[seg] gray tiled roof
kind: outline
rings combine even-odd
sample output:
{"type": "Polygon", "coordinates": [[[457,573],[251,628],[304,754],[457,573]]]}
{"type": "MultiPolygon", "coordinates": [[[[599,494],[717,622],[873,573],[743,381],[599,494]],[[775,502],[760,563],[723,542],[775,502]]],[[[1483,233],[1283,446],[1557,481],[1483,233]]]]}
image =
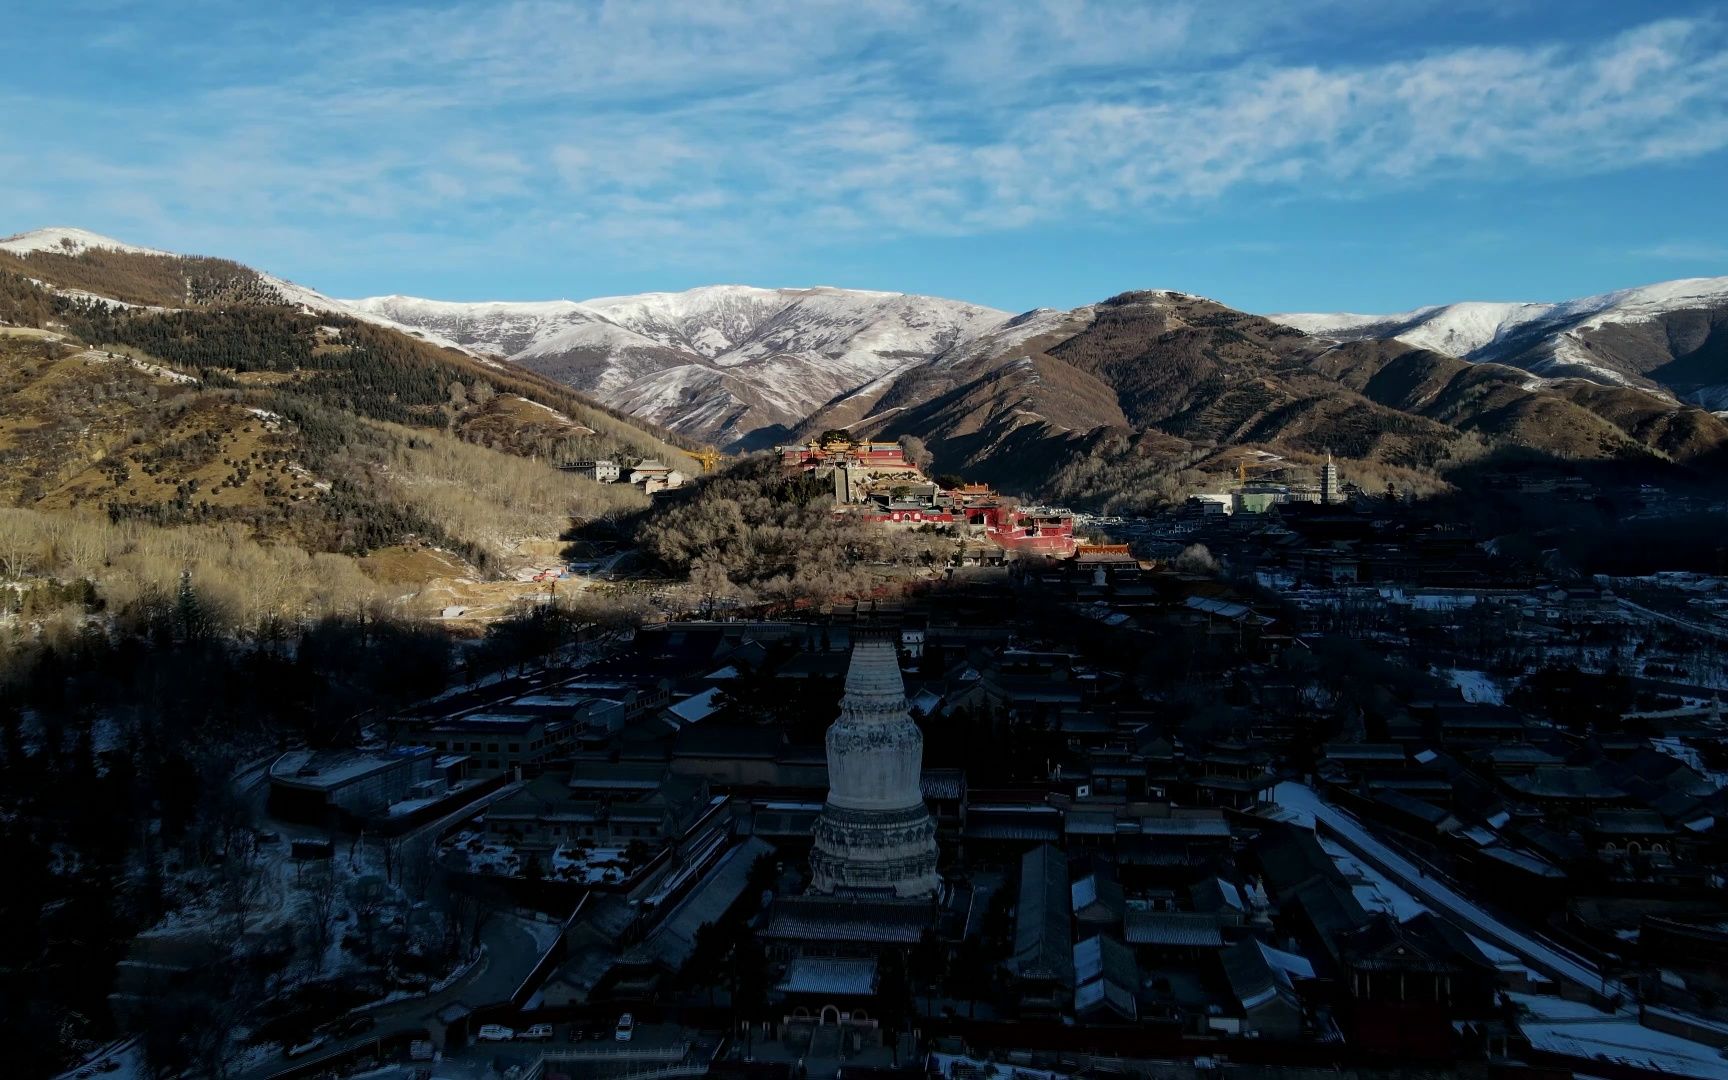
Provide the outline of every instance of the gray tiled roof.
{"type": "Polygon", "coordinates": [[[1129,911],[1126,917],[1124,933],[1129,944],[1172,947],[1220,948],[1224,946],[1219,919],[1210,913],[1129,911]]]}
{"type": "Polygon", "coordinates": [[[934,923],[935,909],[928,901],[869,900],[846,897],[798,896],[778,898],[763,933],[764,938],[798,944],[812,942],[842,942],[868,944],[916,944],[934,923]]]}
{"type": "Polygon", "coordinates": [[[877,982],[877,962],[875,958],[796,957],[789,964],[786,974],[776,989],[785,993],[855,996],[868,996],[875,993],[877,982]]]}
{"type": "Polygon", "coordinates": [[[673,972],[681,968],[694,948],[696,933],[702,925],[717,921],[743,893],[751,869],[758,857],[773,853],[773,845],[753,836],[728,853],[644,940],[643,947],[656,961],[673,972]]]}
{"type": "Polygon", "coordinates": [[[1056,981],[1071,986],[1074,980],[1070,927],[1070,893],[1066,857],[1052,845],[1044,844],[1029,851],[1022,857],[1018,905],[1015,922],[1014,952],[1009,965],[1022,978],[1056,981]]]}

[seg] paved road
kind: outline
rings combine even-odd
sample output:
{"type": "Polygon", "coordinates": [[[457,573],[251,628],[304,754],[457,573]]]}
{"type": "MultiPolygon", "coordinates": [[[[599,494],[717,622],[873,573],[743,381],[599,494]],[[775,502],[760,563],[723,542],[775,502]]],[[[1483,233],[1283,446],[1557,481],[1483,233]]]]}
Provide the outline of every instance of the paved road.
{"type": "Polygon", "coordinates": [[[1688,631],[1713,638],[1719,641],[1728,640],[1728,632],[1719,627],[1698,622],[1649,608],[1625,598],[1617,598],[1619,606],[1627,612],[1670,624],[1688,631]]]}
{"type": "Polygon", "coordinates": [[[265,1080],[289,1068],[298,1068],[372,1044],[379,1039],[426,1029],[426,1019],[448,1005],[460,1002],[472,1008],[506,1001],[543,955],[539,941],[527,928],[527,920],[503,914],[492,916],[482,929],[483,953],[479,960],[453,984],[430,995],[396,1001],[358,1011],[373,1017],[377,1025],[366,1033],[326,1044],[315,1054],[292,1060],[277,1052],[261,1060],[245,1071],[237,1074],[231,1080],[265,1080]]]}
{"type": "MultiPolygon", "coordinates": [[[[458,1002],[474,1007],[506,1001],[533,969],[543,952],[539,939],[528,928],[528,921],[502,912],[491,916],[481,928],[482,956],[448,987],[430,995],[392,1002],[360,1010],[376,1019],[376,1028],[362,1035],[325,1045],[318,1054],[291,1061],[276,1052],[235,1076],[235,1080],[263,1080],[289,1067],[298,1067],[310,1061],[337,1055],[399,1033],[424,1029],[426,1018],[447,1005],[458,1002]]],[[[516,791],[521,785],[511,783],[437,819],[416,828],[396,839],[399,860],[431,861],[436,840],[447,828],[479,812],[485,806],[516,791]]],[[[296,837],[327,837],[326,829],[274,821],[265,814],[268,769],[248,770],[236,781],[244,797],[253,805],[256,821],[279,832],[285,845],[296,837]]],[[[436,904],[444,903],[445,892],[440,875],[434,873],[427,888],[427,901],[436,904]]]]}

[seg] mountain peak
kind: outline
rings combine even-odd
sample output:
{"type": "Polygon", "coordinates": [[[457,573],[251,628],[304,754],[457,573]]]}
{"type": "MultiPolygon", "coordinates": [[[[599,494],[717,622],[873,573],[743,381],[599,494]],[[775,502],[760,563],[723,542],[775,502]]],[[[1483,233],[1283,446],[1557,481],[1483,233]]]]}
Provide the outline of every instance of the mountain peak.
{"type": "Polygon", "coordinates": [[[1549,377],[1583,377],[1597,382],[1643,387],[1715,408],[1728,401],[1717,360],[1720,327],[1728,318],[1728,276],[1665,281],[1553,303],[1468,301],[1428,306],[1386,315],[1306,313],[1269,315],[1270,319],[1317,336],[1339,340],[1390,339],[1470,360],[1503,363],[1549,377]]]}
{"type": "Polygon", "coordinates": [[[959,301],[904,293],[819,286],[777,288],[722,283],[683,290],[600,297],[586,300],[465,304],[382,296],[347,302],[350,307],[440,334],[473,348],[503,356],[600,397],[609,404],[697,437],[727,444],[788,429],[827,401],[914,364],[930,361],[1010,321],[1010,313],[959,301]]]}
{"type": "Polygon", "coordinates": [[[135,254],[171,256],[175,253],[131,244],[81,228],[60,226],[43,228],[17,234],[0,240],[0,249],[19,256],[37,252],[49,252],[74,255],[93,249],[105,249],[135,254]]]}

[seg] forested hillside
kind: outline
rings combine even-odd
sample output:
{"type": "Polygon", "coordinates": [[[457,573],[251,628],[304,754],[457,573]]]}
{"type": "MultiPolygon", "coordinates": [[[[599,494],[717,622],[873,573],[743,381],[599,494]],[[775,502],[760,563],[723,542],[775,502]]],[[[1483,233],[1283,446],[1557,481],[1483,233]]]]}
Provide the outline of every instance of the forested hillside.
{"type": "MultiPolygon", "coordinates": [[[[531,373],[504,369],[361,320],[326,313],[244,303],[165,310],[117,305],[53,290],[20,275],[0,272],[0,499],[43,520],[66,519],[88,527],[215,528],[272,550],[355,559],[385,549],[446,550],[484,576],[526,540],[553,541],[577,521],[640,508],[647,500],[628,486],[596,484],[554,467],[558,461],[605,455],[629,462],[657,456],[694,473],[696,462],[660,436],[531,373]]],[[[81,268],[84,283],[120,292],[104,250],[52,258],[57,269],[81,268]]],[[[357,570],[328,578],[353,603],[366,601],[366,577],[357,570]]],[[[157,587],[180,569],[165,563],[144,576],[157,587]]],[[[318,602],[302,597],[282,614],[316,613],[318,602]]],[[[148,266],[155,257],[130,254],[131,265],[148,266]]],[[[234,584],[207,580],[203,586],[235,592],[234,584]]]]}
{"type": "Polygon", "coordinates": [[[112,299],[128,305],[171,307],[217,304],[280,303],[280,299],[255,271],[231,260],[204,257],[159,255],[96,247],[73,250],[40,250],[21,255],[0,250],[0,271],[22,275],[63,289],[112,299]]]}

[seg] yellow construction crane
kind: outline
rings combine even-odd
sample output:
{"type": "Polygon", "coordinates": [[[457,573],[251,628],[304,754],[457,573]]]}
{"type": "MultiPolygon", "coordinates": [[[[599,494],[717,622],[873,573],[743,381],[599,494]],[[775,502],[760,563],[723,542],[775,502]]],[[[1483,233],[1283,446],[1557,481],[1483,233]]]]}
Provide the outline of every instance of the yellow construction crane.
{"type": "Polygon", "coordinates": [[[1237,478],[1239,485],[1245,485],[1248,481],[1248,473],[1250,469],[1257,470],[1277,467],[1283,464],[1283,459],[1275,457],[1251,461],[1245,456],[1238,456],[1237,461],[1237,478]]]}

